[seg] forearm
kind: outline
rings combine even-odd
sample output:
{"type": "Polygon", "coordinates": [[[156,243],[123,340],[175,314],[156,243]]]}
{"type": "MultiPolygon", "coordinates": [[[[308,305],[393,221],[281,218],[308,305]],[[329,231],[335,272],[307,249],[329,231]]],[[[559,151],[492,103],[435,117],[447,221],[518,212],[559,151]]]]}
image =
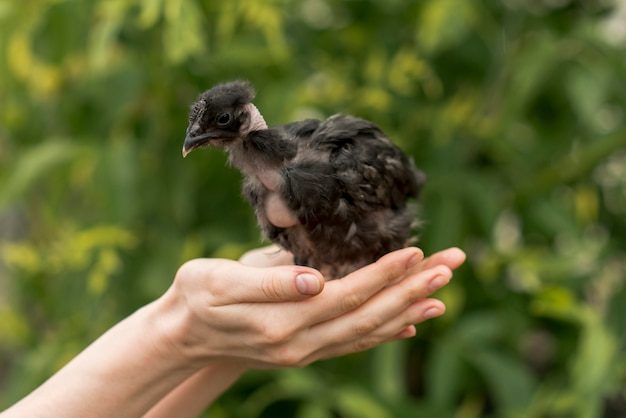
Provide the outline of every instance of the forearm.
{"type": "Polygon", "coordinates": [[[325,285],[319,272],[300,266],[256,268],[228,260],[198,259],[184,264],[178,271],[173,285],[163,297],[138,311],[111,329],[30,395],[0,415],[4,418],[25,417],[88,417],[189,416],[197,415],[242,373],[242,362],[255,366],[302,366],[314,361],[364,349],[379,343],[396,339],[407,326],[433,317],[430,313],[434,307],[439,315],[444,311],[443,303],[425,297],[449,281],[453,270],[463,262],[464,254],[458,250],[434,256],[420,267],[421,252],[409,248],[394,252],[342,279],[325,285]],[[242,361],[234,364],[225,359],[235,356],[242,361]],[[371,323],[384,325],[369,329],[371,323]],[[318,289],[314,298],[311,289],[318,289]],[[367,326],[354,327],[359,322],[367,326]]]}
{"type": "Polygon", "coordinates": [[[210,365],[197,372],[169,393],[145,415],[145,418],[157,418],[166,417],[189,418],[198,416],[219,396],[239,378],[246,368],[242,365],[232,362],[223,362],[210,365]]]}
{"type": "Polygon", "coordinates": [[[51,416],[74,417],[137,417],[142,415],[169,392],[196,371],[171,345],[162,331],[160,324],[164,319],[159,304],[155,302],[139,310],[108,331],[31,394],[2,414],[2,418],[17,417],[47,417],[51,416]]]}

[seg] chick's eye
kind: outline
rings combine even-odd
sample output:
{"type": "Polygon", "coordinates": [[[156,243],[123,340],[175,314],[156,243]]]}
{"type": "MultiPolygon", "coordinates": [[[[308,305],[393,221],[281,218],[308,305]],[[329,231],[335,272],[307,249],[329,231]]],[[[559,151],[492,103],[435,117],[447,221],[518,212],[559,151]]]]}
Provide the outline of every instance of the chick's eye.
{"type": "Polygon", "coordinates": [[[227,125],[230,121],[231,119],[231,115],[228,113],[221,113],[217,118],[217,124],[221,126],[227,125]]]}

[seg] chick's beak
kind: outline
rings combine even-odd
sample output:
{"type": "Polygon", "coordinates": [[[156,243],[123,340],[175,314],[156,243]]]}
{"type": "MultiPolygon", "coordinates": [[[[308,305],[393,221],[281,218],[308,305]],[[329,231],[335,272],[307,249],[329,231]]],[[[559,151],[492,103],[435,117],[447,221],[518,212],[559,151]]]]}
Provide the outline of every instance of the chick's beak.
{"type": "Polygon", "coordinates": [[[202,133],[196,126],[192,126],[188,128],[184,142],[182,150],[182,156],[185,157],[193,150],[208,143],[215,135],[210,132],[206,133],[202,133]]]}
{"type": "Polygon", "coordinates": [[[195,138],[190,136],[188,133],[185,138],[182,150],[182,154],[183,158],[187,156],[195,147],[194,146],[195,138]]]}

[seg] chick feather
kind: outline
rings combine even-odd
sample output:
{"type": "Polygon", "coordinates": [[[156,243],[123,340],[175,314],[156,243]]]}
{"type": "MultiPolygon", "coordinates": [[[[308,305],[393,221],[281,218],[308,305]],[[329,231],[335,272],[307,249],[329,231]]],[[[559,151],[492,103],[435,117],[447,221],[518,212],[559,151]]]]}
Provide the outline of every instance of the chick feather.
{"type": "Polygon", "coordinates": [[[243,173],[243,194],[253,207],[259,224],[266,237],[292,253],[296,264],[309,266],[320,270],[327,279],[340,278],[390,252],[408,246],[416,222],[415,203],[425,182],[425,175],[415,167],[413,160],[392,143],[380,128],[371,122],[354,116],[338,114],[323,120],[309,119],[269,128],[252,102],[254,91],[248,82],[236,81],[218,85],[203,93],[193,105],[183,151],[184,156],[195,148],[210,145],[226,148],[230,162],[243,173]]]}

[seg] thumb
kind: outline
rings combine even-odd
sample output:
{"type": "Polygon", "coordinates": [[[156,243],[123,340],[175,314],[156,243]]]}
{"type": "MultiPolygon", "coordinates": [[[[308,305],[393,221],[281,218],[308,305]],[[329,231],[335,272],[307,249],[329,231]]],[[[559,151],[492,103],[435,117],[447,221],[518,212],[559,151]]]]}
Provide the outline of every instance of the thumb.
{"type": "Polygon", "coordinates": [[[230,261],[227,271],[223,271],[220,277],[215,277],[218,271],[213,271],[213,282],[219,281],[217,288],[221,289],[219,297],[223,304],[244,303],[283,302],[300,300],[309,298],[320,293],[324,286],[324,279],[320,272],[311,268],[300,266],[253,267],[230,261]]]}

